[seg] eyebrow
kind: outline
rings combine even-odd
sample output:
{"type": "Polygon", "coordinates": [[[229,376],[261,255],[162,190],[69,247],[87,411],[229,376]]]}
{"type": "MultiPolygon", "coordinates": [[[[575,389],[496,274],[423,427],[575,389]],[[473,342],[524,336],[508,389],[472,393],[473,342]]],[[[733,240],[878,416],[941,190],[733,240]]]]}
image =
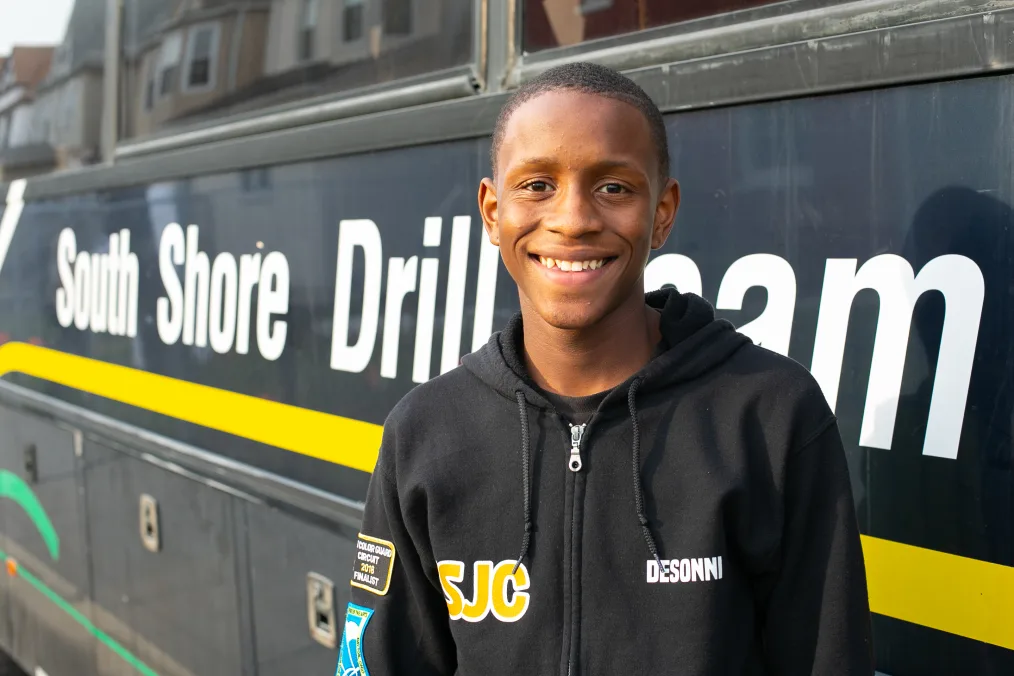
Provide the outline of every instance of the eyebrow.
{"type": "Polygon", "coordinates": [[[549,157],[533,157],[531,158],[525,158],[515,163],[516,165],[523,166],[554,166],[558,164],[557,161],[549,157]]]}
{"type": "MultiPolygon", "coordinates": [[[[606,159],[592,164],[588,169],[595,170],[623,169],[640,171],[640,169],[636,164],[623,160],[612,160],[606,159]]],[[[527,167],[536,166],[540,167],[547,166],[551,166],[555,167],[559,164],[556,159],[549,157],[533,157],[522,159],[516,162],[514,166],[527,167]]]]}

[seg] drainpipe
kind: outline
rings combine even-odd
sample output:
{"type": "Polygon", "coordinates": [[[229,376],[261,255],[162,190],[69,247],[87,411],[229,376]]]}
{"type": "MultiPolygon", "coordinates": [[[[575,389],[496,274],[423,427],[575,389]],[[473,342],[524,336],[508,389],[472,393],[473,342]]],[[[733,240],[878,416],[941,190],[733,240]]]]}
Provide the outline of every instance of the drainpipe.
{"type": "Polygon", "coordinates": [[[103,74],[103,99],[101,137],[101,150],[102,160],[106,163],[113,163],[118,134],[119,118],[119,95],[120,51],[122,0],[106,0],[105,52],[103,74]]]}

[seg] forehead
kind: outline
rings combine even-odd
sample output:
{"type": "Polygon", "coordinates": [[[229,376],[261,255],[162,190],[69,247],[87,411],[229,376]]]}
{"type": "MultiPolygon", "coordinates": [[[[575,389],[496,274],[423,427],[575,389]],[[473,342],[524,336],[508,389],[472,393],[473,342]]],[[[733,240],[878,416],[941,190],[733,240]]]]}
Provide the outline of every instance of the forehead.
{"type": "Polygon", "coordinates": [[[583,163],[597,163],[609,160],[621,161],[640,167],[647,175],[657,170],[658,160],[647,119],[636,107],[623,101],[600,95],[570,90],[557,90],[541,94],[520,105],[506,123],[497,161],[499,171],[509,171],[512,165],[532,157],[549,158],[561,164],[575,168],[583,163]]]}

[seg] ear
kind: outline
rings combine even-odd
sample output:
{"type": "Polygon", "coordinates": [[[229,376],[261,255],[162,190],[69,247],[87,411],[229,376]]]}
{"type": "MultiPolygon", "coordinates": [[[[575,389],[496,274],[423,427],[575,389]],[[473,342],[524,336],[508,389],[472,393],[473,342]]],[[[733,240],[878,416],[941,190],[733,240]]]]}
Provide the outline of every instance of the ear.
{"type": "Polygon", "coordinates": [[[480,184],[478,194],[478,200],[480,212],[484,225],[485,230],[491,243],[499,247],[498,202],[495,185],[491,178],[483,178],[480,184]]]}
{"type": "Polygon", "coordinates": [[[680,187],[676,179],[669,179],[663,189],[655,210],[651,241],[651,249],[656,250],[663,246],[673,228],[681,197],[680,187]]]}

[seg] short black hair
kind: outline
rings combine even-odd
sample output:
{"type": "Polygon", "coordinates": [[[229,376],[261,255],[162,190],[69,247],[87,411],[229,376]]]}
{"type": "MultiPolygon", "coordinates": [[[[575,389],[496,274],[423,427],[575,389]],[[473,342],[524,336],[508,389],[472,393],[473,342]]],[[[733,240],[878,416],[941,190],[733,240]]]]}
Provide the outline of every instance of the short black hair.
{"type": "Polygon", "coordinates": [[[504,137],[506,126],[513,113],[525,103],[543,94],[555,91],[574,91],[601,96],[624,102],[638,109],[647,120],[658,158],[660,178],[664,181],[669,178],[670,161],[664,120],[658,107],[640,86],[617,71],[601,65],[585,62],[575,62],[551,68],[519,87],[510,97],[500,112],[493,131],[490,159],[494,176],[496,172],[497,159],[504,137]]]}

